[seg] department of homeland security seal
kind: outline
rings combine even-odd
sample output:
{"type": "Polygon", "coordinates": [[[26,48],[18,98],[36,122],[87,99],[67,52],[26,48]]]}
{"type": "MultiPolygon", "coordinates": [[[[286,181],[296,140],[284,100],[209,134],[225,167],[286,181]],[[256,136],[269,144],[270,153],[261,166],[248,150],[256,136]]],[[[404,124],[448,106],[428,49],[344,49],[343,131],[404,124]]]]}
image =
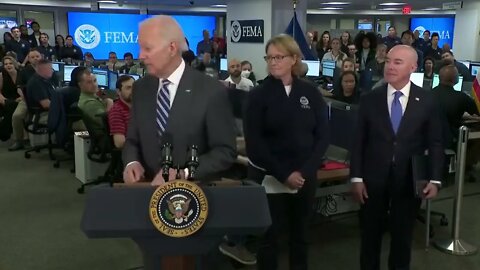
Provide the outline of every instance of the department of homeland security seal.
{"type": "Polygon", "coordinates": [[[186,237],[195,233],[204,225],[208,215],[208,201],[203,191],[199,186],[192,182],[181,180],[168,182],[158,187],[153,194],[150,201],[149,210],[150,218],[154,226],[162,233],[171,237],[186,237]]]}

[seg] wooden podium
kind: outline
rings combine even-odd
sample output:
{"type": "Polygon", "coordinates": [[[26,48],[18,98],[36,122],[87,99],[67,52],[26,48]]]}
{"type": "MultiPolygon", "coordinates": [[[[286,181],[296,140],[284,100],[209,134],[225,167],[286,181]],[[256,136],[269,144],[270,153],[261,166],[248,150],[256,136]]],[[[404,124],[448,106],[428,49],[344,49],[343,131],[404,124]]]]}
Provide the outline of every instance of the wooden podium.
{"type": "Polygon", "coordinates": [[[156,188],[147,184],[134,185],[98,186],[91,189],[87,195],[86,202],[81,224],[81,228],[89,238],[131,238],[139,247],[143,255],[144,269],[149,270],[187,270],[200,269],[196,265],[197,258],[208,253],[220,244],[224,235],[230,234],[237,235],[251,235],[262,234],[270,226],[271,222],[267,199],[264,188],[251,181],[221,181],[200,185],[208,201],[209,207],[207,220],[201,229],[194,234],[183,238],[176,238],[163,235],[153,225],[149,216],[149,205],[151,197],[156,188]]]}

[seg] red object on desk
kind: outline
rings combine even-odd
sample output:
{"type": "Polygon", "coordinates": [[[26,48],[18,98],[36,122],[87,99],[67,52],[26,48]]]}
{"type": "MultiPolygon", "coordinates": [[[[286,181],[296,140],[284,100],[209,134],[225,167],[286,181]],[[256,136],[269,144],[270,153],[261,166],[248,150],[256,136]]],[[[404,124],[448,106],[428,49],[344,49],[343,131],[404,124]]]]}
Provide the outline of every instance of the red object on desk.
{"type": "Polygon", "coordinates": [[[346,164],[341,162],[331,161],[326,161],[323,165],[322,170],[335,170],[348,168],[350,167],[346,164]]]}

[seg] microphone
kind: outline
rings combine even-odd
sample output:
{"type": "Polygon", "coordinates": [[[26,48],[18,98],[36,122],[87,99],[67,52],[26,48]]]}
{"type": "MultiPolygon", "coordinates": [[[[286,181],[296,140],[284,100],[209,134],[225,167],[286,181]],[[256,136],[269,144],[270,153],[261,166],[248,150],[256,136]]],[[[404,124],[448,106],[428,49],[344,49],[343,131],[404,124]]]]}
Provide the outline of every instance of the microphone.
{"type": "Polygon", "coordinates": [[[162,137],[162,160],[161,162],[162,176],[165,182],[169,181],[169,174],[170,168],[174,167],[173,166],[173,162],[172,149],[173,149],[172,142],[172,137],[170,133],[165,133],[162,137]]]}
{"type": "Polygon", "coordinates": [[[187,154],[187,158],[186,167],[188,170],[188,180],[195,180],[196,176],[196,171],[199,165],[198,150],[198,149],[197,145],[193,144],[188,148],[187,154]]]}

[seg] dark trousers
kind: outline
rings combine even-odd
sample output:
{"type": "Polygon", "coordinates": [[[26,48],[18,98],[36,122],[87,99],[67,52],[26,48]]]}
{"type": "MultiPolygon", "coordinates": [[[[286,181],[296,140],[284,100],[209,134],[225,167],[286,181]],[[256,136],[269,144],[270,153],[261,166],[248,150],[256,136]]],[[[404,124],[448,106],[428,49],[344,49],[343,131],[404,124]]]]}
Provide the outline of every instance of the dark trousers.
{"type": "Polygon", "coordinates": [[[271,226],[262,238],[257,256],[257,269],[262,270],[274,270],[278,269],[279,239],[284,231],[288,232],[289,240],[289,264],[291,270],[304,270],[308,269],[308,253],[307,242],[308,226],[310,218],[315,189],[314,182],[307,180],[303,188],[296,194],[271,194],[267,195],[272,222],[271,226]]]}
{"type": "Polygon", "coordinates": [[[361,270],[380,270],[380,258],[382,238],[386,228],[391,234],[390,250],[388,264],[390,270],[406,270],[410,269],[411,249],[415,220],[420,206],[421,201],[413,196],[413,187],[411,192],[400,192],[403,189],[387,188],[383,191],[373,188],[369,188],[367,184],[367,192],[369,197],[361,208],[360,213],[361,241],[361,253],[360,258],[361,270]]]}
{"type": "Polygon", "coordinates": [[[8,140],[11,136],[12,132],[12,117],[15,110],[17,106],[17,102],[14,101],[16,100],[6,100],[5,105],[0,105],[0,140],[4,141],[8,140]]]}

